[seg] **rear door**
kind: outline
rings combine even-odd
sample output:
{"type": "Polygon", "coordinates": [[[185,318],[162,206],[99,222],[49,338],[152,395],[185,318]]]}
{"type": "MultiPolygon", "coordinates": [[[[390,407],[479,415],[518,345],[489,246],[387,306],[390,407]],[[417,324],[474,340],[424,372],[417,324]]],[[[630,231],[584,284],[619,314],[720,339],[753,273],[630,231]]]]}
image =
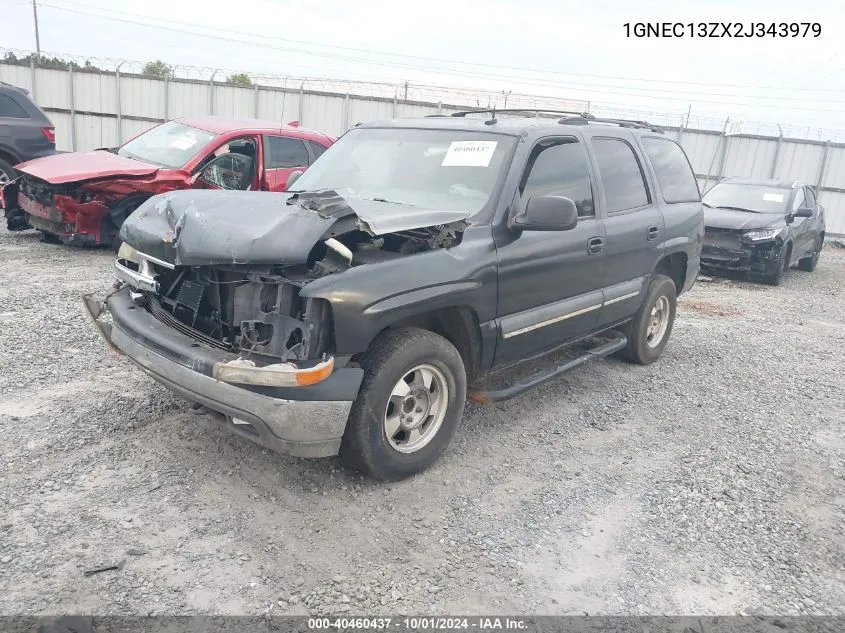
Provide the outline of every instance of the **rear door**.
{"type": "Polygon", "coordinates": [[[288,178],[295,171],[304,171],[309,165],[312,159],[305,141],[296,138],[274,135],[264,135],[264,186],[265,190],[281,192],[286,190],[288,178]]]}
{"type": "Polygon", "coordinates": [[[604,284],[604,304],[600,316],[600,324],[608,325],[629,317],[641,303],[645,284],[663,250],[664,219],[647,181],[645,172],[635,149],[635,141],[630,131],[622,130],[610,136],[607,130],[596,129],[584,132],[589,138],[597,175],[598,203],[603,213],[606,236],[606,257],[604,284]]]}

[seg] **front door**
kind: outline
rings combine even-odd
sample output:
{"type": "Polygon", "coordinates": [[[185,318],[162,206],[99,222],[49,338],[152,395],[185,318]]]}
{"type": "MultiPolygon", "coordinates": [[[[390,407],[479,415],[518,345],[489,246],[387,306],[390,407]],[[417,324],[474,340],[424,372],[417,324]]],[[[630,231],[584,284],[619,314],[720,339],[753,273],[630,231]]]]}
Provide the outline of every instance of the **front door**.
{"type": "Polygon", "coordinates": [[[546,351],[591,332],[596,325],[601,307],[605,257],[603,222],[595,214],[591,173],[584,145],[572,137],[544,139],[534,147],[521,181],[516,204],[525,205],[534,195],[556,195],[569,197],[576,203],[579,219],[577,226],[569,231],[512,231],[498,226],[496,238],[499,275],[498,320],[499,337],[494,363],[501,366],[546,351]]]}
{"type": "Polygon", "coordinates": [[[642,301],[645,284],[663,249],[664,218],[647,185],[644,170],[633,148],[634,140],[630,133],[617,137],[602,137],[598,131],[588,134],[595,158],[595,166],[599,176],[600,202],[603,206],[606,235],[606,258],[604,286],[604,306],[601,316],[601,325],[610,325],[632,314],[632,307],[642,301]]]}

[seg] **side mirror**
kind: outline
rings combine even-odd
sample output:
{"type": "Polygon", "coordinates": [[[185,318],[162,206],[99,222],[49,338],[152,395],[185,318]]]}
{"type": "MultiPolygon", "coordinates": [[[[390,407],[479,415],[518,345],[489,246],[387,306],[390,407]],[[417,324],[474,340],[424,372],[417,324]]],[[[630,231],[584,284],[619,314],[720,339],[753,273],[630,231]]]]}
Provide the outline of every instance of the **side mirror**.
{"type": "Polygon", "coordinates": [[[806,208],[800,208],[793,213],[793,217],[800,218],[805,218],[812,217],[813,213],[813,209],[804,207],[806,208]]]}
{"type": "Polygon", "coordinates": [[[534,196],[529,199],[524,211],[513,216],[509,222],[509,227],[515,229],[541,231],[565,231],[574,229],[578,222],[578,213],[575,203],[569,198],[561,196],[534,196]]]}
{"type": "Polygon", "coordinates": [[[286,189],[290,189],[290,188],[300,177],[305,172],[301,171],[293,171],[289,176],[286,185],[286,189]]]}

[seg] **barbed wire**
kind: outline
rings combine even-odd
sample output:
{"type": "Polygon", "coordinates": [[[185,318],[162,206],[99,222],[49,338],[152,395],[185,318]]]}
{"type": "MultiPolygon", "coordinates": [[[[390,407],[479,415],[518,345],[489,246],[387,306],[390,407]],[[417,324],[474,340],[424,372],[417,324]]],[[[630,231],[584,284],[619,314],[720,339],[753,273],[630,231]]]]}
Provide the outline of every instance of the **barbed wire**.
{"type": "MultiPolygon", "coordinates": [[[[66,69],[72,65],[74,71],[112,73],[119,70],[122,74],[149,75],[151,63],[174,79],[227,83],[234,78],[252,85],[285,89],[323,92],[436,104],[440,103],[461,107],[498,108],[542,108],[573,111],[588,111],[598,116],[644,120],[664,127],[722,131],[726,117],[709,114],[690,115],[689,111],[647,110],[626,105],[508,91],[406,81],[380,81],[289,75],[159,62],[147,62],[106,57],[65,54],[45,51],[41,53],[39,68],[66,69]]],[[[845,130],[755,121],[744,121],[743,133],[815,140],[845,141],[845,130]]],[[[0,62],[30,66],[36,55],[30,50],[0,47],[0,62]]]]}

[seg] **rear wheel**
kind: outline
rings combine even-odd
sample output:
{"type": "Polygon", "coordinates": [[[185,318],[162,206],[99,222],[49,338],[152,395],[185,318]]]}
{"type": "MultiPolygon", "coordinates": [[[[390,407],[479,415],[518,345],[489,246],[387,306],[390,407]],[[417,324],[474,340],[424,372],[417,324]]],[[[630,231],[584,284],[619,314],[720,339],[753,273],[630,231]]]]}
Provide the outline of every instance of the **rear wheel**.
{"type": "Polygon", "coordinates": [[[813,249],[809,256],[799,260],[798,265],[799,269],[808,272],[813,272],[817,265],[823,245],[823,240],[819,237],[815,241],[813,249]]]}
{"type": "Polygon", "coordinates": [[[345,462],[375,478],[386,480],[402,479],[426,469],[440,457],[448,446],[462,418],[466,395],[466,376],[461,356],[452,344],[442,337],[429,331],[415,328],[406,328],[386,332],[374,343],[361,362],[365,374],[358,397],[353,405],[341,445],[340,454],[345,462]]]}
{"type": "Polygon", "coordinates": [[[17,173],[13,166],[4,160],[0,159],[0,188],[7,184],[13,180],[17,177],[17,173]]]}
{"type": "Polygon", "coordinates": [[[628,343],[626,349],[622,351],[622,356],[632,362],[645,365],[653,362],[659,358],[668,341],[672,331],[677,307],[677,294],[674,282],[668,276],[656,274],[649,283],[643,303],[626,332],[628,343]]]}

